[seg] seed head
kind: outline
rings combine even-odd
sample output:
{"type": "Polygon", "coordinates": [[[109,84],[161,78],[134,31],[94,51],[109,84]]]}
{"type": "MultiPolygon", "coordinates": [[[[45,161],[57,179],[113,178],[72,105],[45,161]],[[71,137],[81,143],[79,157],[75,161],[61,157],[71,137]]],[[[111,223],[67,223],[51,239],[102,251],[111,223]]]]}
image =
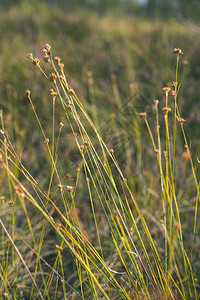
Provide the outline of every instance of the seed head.
{"type": "Polygon", "coordinates": [[[178,84],[178,82],[174,82],[173,80],[172,85],[175,89],[176,88],[178,84]]]}
{"type": "Polygon", "coordinates": [[[72,192],[73,192],[74,188],[75,187],[67,185],[66,188],[67,191],[72,192]]]}
{"type": "Polygon", "coordinates": [[[115,150],[111,149],[110,150],[111,155],[114,155],[114,151],[115,150]]]}
{"type": "Polygon", "coordinates": [[[44,142],[47,146],[49,143],[49,138],[46,138],[44,142]]]}
{"type": "Polygon", "coordinates": [[[65,81],[65,79],[63,75],[61,75],[59,76],[61,80],[65,81]]]}
{"type": "Polygon", "coordinates": [[[43,59],[45,62],[49,62],[50,60],[50,59],[49,55],[45,54],[43,58],[43,59]]]}
{"type": "Polygon", "coordinates": [[[64,248],[56,244],[55,246],[58,251],[62,251],[63,249],[64,248]]]}
{"type": "Polygon", "coordinates": [[[58,78],[57,77],[55,73],[53,73],[49,74],[49,78],[48,76],[49,81],[53,82],[54,81],[58,78]]]}
{"type": "Polygon", "coordinates": [[[16,185],[15,188],[15,193],[20,196],[20,197],[24,199],[25,198],[25,194],[21,186],[20,185],[16,185]]]}
{"type": "Polygon", "coordinates": [[[158,105],[159,103],[160,102],[156,99],[157,100],[154,100],[155,105],[158,105]]]}
{"type": "Polygon", "coordinates": [[[147,113],[145,112],[140,113],[136,114],[141,118],[142,118],[146,119],[147,117],[147,113]]]}
{"type": "Polygon", "coordinates": [[[170,112],[171,110],[171,108],[169,107],[163,107],[162,110],[166,112],[170,112]]]}
{"type": "Polygon", "coordinates": [[[181,122],[181,124],[186,122],[186,120],[182,118],[179,118],[177,115],[176,117],[177,120],[180,124],[181,122]]]}
{"type": "Polygon", "coordinates": [[[37,65],[35,66],[39,65],[40,61],[38,58],[36,58],[32,60],[33,65],[37,65]]]}
{"type": "Polygon", "coordinates": [[[184,59],[186,60],[182,60],[184,61],[182,62],[184,66],[188,65],[189,64],[188,60],[184,59]]]}
{"type": "Polygon", "coordinates": [[[58,189],[62,191],[62,186],[63,185],[59,184],[57,185],[58,189]]]}
{"type": "Polygon", "coordinates": [[[63,63],[59,63],[59,66],[62,70],[64,68],[64,64],[63,63]]]}
{"type": "Polygon", "coordinates": [[[55,55],[54,60],[58,62],[58,65],[61,61],[61,58],[57,56],[56,57],[55,55]]]}
{"type": "Polygon", "coordinates": [[[188,162],[190,158],[188,153],[186,150],[182,155],[182,159],[184,162],[188,162]]]}
{"type": "Polygon", "coordinates": [[[56,97],[57,96],[57,92],[56,92],[52,89],[50,89],[50,92],[53,97],[56,97]]]}
{"type": "Polygon", "coordinates": [[[167,96],[169,92],[170,92],[171,88],[167,87],[165,87],[161,89],[166,93],[167,96]]]}
{"type": "Polygon", "coordinates": [[[26,89],[25,94],[26,97],[30,97],[30,93],[31,95],[30,90],[26,89]]]}
{"type": "Polygon", "coordinates": [[[48,52],[51,50],[51,46],[47,43],[44,45],[44,49],[48,52]]]}
{"type": "Polygon", "coordinates": [[[179,48],[174,48],[173,53],[178,55],[179,56],[184,54],[184,52],[179,48]]]}
{"type": "Polygon", "coordinates": [[[27,58],[33,59],[33,57],[32,53],[28,53],[27,56],[27,58]]]}
{"type": "Polygon", "coordinates": [[[173,91],[172,89],[171,94],[174,98],[176,94],[174,89],[173,91]]]}

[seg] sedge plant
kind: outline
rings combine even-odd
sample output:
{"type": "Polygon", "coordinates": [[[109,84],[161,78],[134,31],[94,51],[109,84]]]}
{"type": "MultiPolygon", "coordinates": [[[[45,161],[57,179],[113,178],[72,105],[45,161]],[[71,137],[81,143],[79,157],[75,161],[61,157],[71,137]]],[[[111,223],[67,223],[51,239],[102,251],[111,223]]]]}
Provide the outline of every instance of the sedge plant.
{"type": "MultiPolygon", "coordinates": [[[[189,299],[198,299],[198,290],[192,263],[196,235],[199,198],[199,183],[184,128],[185,121],[180,114],[178,102],[178,69],[180,57],[184,53],[178,48],[173,49],[177,59],[175,80],[172,86],[164,88],[166,106],[162,108],[165,130],[161,132],[159,101],[154,101],[156,129],[153,133],[146,112],[138,114],[145,122],[153,147],[155,163],[157,162],[160,181],[160,200],[159,204],[162,208],[162,217],[159,221],[162,229],[161,246],[154,238],[141,206],[131,189],[116,158],[114,149],[108,148],[98,131],[98,127],[93,121],[68,81],[61,58],[57,56],[53,57],[51,46],[47,43],[43,49],[44,55],[43,60],[51,70],[47,72],[42,62],[30,53],[28,57],[49,83],[52,100],[52,122],[51,137],[47,136],[30,91],[26,90],[26,96],[40,129],[49,168],[49,173],[45,187],[35,178],[23,163],[23,158],[17,152],[4,127],[3,111],[1,113],[2,133],[0,158],[2,178],[7,181],[8,189],[5,193],[10,199],[10,208],[5,205],[5,197],[1,197],[4,213],[0,220],[1,230],[1,274],[0,278],[2,295],[8,299],[19,299],[19,297],[28,296],[35,299],[189,299]],[[189,160],[196,191],[196,200],[194,208],[194,223],[192,231],[192,245],[190,253],[185,249],[180,213],[181,205],[177,199],[176,174],[176,138],[179,125],[186,148],[185,159],[189,160]],[[63,179],[63,170],[67,169],[62,162],[62,154],[59,149],[66,126],[70,131],[80,159],[73,178],[68,172],[66,176],[67,184],[63,179]],[[88,223],[84,224],[80,208],[80,196],[89,206],[88,223]],[[25,226],[15,231],[18,209],[23,210],[25,226]],[[57,131],[56,110],[58,105],[63,111],[64,121],[60,123],[57,131]],[[51,235],[56,236],[57,244],[51,245],[51,235]],[[34,216],[30,216],[30,210],[34,210],[34,216]],[[48,249],[52,249],[47,255],[48,249]],[[169,114],[174,116],[169,118],[169,114]]],[[[120,106],[121,100],[114,75],[112,79],[114,94],[120,106]]],[[[92,73],[88,73],[91,94],[94,96],[92,73]]],[[[95,112],[95,121],[99,118],[95,112]]]]}

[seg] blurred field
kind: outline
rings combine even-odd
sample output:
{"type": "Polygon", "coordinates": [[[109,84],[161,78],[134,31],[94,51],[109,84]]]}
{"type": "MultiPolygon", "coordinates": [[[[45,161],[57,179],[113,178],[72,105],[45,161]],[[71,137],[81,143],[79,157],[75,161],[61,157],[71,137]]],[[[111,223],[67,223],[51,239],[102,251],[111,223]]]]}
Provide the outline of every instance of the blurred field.
{"type": "MultiPolygon", "coordinates": [[[[28,101],[24,94],[26,89],[30,89],[32,99],[46,135],[52,143],[52,97],[49,91],[51,87],[27,58],[27,54],[31,52],[41,60],[41,64],[48,74],[50,67],[42,60],[43,54],[41,50],[45,43],[52,45],[52,56],[61,56],[68,82],[77,94],[109,149],[114,149],[115,157],[137,200],[160,250],[163,256],[162,247],[163,240],[159,238],[162,228],[160,221],[163,217],[160,193],[160,176],[150,138],[143,121],[139,119],[137,114],[146,111],[154,133],[156,128],[154,100],[158,99],[161,106],[165,105],[165,95],[161,89],[171,84],[175,79],[176,56],[172,52],[174,47],[179,47],[185,52],[180,61],[178,81],[181,85],[178,96],[180,115],[187,120],[184,128],[187,135],[197,177],[199,176],[200,142],[200,87],[199,83],[200,73],[200,27],[192,22],[180,23],[174,18],[163,21],[152,21],[143,17],[138,17],[133,13],[124,14],[114,10],[103,14],[84,8],[72,10],[65,4],[58,6],[42,2],[34,5],[29,1],[22,1],[21,4],[1,7],[0,30],[0,107],[3,111],[4,125],[10,140],[23,163],[44,190],[48,190],[51,166],[51,162],[45,151],[45,144],[35,117],[28,101]]],[[[177,200],[181,205],[180,213],[183,229],[184,243],[187,250],[191,250],[193,225],[196,196],[196,189],[188,160],[185,155],[185,143],[181,134],[181,130],[177,128],[176,145],[176,168],[174,180],[177,184],[176,188],[177,200]]],[[[64,123],[59,145],[59,157],[58,166],[63,184],[74,185],[81,159],[60,103],[56,102],[55,115],[55,137],[59,134],[60,122],[64,123]],[[65,179],[68,172],[72,179],[65,179]]],[[[80,176],[77,204],[80,219],[91,240],[95,240],[95,229],[89,226],[92,220],[90,205],[82,172],[80,176]]],[[[50,264],[54,262],[55,250],[49,250],[61,239],[47,226],[41,254],[50,264]]],[[[0,197],[4,208],[0,214],[7,225],[11,222],[9,218],[10,206],[6,204],[10,199],[10,192],[3,171],[0,181],[0,197]]],[[[20,205],[16,199],[15,231],[23,235],[29,244],[27,222],[18,209],[20,205]]],[[[29,203],[27,209],[35,232],[40,232],[42,225],[42,216],[29,203]]],[[[200,240],[198,234],[195,240],[194,254],[192,262],[195,276],[200,272],[199,254],[200,240]]],[[[73,265],[71,255],[66,251],[64,266],[72,284],[77,284],[70,271],[73,265]]],[[[57,181],[53,177],[50,195],[56,202],[59,198],[57,191],[57,181]]],[[[103,238],[106,252],[112,254],[113,246],[107,242],[107,231],[103,238]]],[[[96,149],[100,150],[93,131],[85,124],[96,149]]],[[[164,120],[160,112],[161,140],[165,142],[164,120]]],[[[13,167],[14,174],[26,185],[26,181],[17,169],[13,167]]],[[[97,212],[97,218],[100,224],[105,221],[97,212]]],[[[121,193],[120,181],[113,169],[121,193]]],[[[31,260],[25,246],[24,255],[31,260]]],[[[170,105],[173,109],[173,103],[171,99],[170,105]]],[[[196,288],[200,289],[199,281],[196,288]]],[[[199,222],[196,230],[199,232],[199,222]]],[[[169,125],[172,133],[173,126],[169,125]]],[[[96,210],[100,209],[96,203],[96,210]]]]}

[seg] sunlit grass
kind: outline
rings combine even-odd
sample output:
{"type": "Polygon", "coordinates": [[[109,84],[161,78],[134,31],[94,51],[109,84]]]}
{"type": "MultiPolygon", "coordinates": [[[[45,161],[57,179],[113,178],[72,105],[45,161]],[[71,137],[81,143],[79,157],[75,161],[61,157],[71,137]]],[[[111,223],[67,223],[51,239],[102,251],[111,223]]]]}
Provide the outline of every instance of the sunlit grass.
{"type": "MultiPolygon", "coordinates": [[[[49,86],[51,100],[39,109],[31,91],[26,90],[26,111],[31,110],[40,130],[39,149],[35,145],[36,159],[45,158],[45,167],[48,171],[43,179],[43,162],[39,179],[32,174],[31,159],[28,169],[24,163],[23,149],[17,148],[14,138],[7,133],[4,123],[3,111],[1,111],[2,134],[1,161],[2,210],[1,219],[2,232],[1,239],[1,290],[3,295],[9,299],[29,296],[52,299],[62,298],[67,299],[144,299],[198,299],[199,282],[193,263],[198,256],[197,244],[198,226],[199,180],[197,174],[198,164],[193,162],[190,146],[185,133],[185,121],[180,111],[179,101],[179,84],[178,67],[182,58],[179,49],[174,50],[177,61],[176,67],[170,88],[164,88],[165,104],[152,100],[153,109],[151,113],[135,111],[131,117],[129,106],[123,112],[123,116],[119,114],[123,104],[116,76],[112,75],[112,88],[117,109],[113,113],[113,130],[116,142],[110,150],[99,132],[102,117],[95,112],[88,114],[87,107],[71,86],[65,73],[63,61],[52,53],[51,46],[47,44],[43,48],[45,62],[41,62],[30,53],[28,57],[36,68],[35,73],[41,72],[49,86]],[[119,119],[127,116],[131,122],[135,140],[136,154],[135,163],[132,164],[130,136],[118,126],[119,119]],[[71,147],[78,157],[75,161],[68,164],[63,160],[65,148],[71,147]],[[49,127],[44,126],[41,116],[47,108],[51,113],[51,121],[49,127]],[[184,142],[185,150],[179,167],[180,156],[181,138],[184,142]],[[147,129],[146,133],[138,117],[143,117],[147,129]],[[119,151],[125,159],[121,160],[115,155],[119,151]],[[91,114],[98,123],[93,122],[91,114]]],[[[94,112],[98,105],[95,96],[93,73],[88,74],[89,93],[94,112]]],[[[135,97],[134,84],[128,87],[131,99],[135,97]]],[[[29,156],[30,145],[24,154],[29,156]]]]}

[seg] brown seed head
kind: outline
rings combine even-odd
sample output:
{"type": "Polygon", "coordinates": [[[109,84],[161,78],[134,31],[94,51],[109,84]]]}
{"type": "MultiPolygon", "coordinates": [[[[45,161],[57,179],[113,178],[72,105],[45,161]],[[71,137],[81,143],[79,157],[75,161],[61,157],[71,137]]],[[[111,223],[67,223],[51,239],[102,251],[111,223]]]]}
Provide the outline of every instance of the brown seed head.
{"type": "Polygon", "coordinates": [[[69,212],[69,214],[73,221],[77,222],[79,217],[79,209],[78,209],[74,207],[72,207],[69,212]]]}
{"type": "Polygon", "coordinates": [[[31,95],[30,90],[26,89],[25,94],[26,97],[30,97],[30,93],[31,95]]]}
{"type": "Polygon", "coordinates": [[[179,123],[185,123],[187,121],[185,119],[181,118],[180,119],[177,115],[176,118],[179,123]]]}
{"type": "Polygon", "coordinates": [[[27,58],[33,59],[33,57],[32,53],[28,53],[27,56],[27,58]]]}
{"type": "Polygon", "coordinates": [[[178,82],[174,82],[173,80],[172,85],[175,89],[176,88],[178,84],[178,82]]]}
{"type": "Polygon", "coordinates": [[[141,118],[142,118],[146,119],[147,117],[147,113],[145,112],[140,113],[136,114],[141,118]]]}
{"type": "Polygon", "coordinates": [[[47,145],[49,144],[49,138],[45,138],[47,139],[43,142],[47,145]]]}
{"type": "Polygon", "coordinates": [[[43,59],[45,62],[49,62],[50,60],[50,59],[49,55],[45,54],[43,58],[43,59]]]}
{"type": "Polygon", "coordinates": [[[63,63],[59,63],[59,66],[62,70],[64,68],[64,64],[63,63]]]}
{"type": "Polygon", "coordinates": [[[20,185],[16,185],[15,188],[15,193],[20,196],[20,197],[24,199],[25,198],[25,194],[21,186],[20,185]]]}
{"type": "Polygon", "coordinates": [[[50,92],[53,97],[56,97],[57,96],[57,92],[56,92],[52,89],[50,89],[50,92]]]}
{"type": "Polygon", "coordinates": [[[58,251],[62,251],[63,249],[64,248],[56,244],[55,246],[58,251]]]}
{"type": "Polygon", "coordinates": [[[179,55],[179,56],[184,54],[184,52],[179,48],[174,48],[173,53],[179,55]]]}
{"type": "Polygon", "coordinates": [[[44,45],[44,49],[48,52],[51,50],[51,46],[47,43],[44,45]]]}
{"type": "Polygon", "coordinates": [[[189,64],[188,60],[184,59],[186,60],[182,60],[184,61],[182,62],[184,66],[188,65],[189,64]]]}
{"type": "Polygon", "coordinates": [[[62,190],[62,186],[63,185],[59,184],[57,186],[59,190],[62,190]]]}
{"type": "Polygon", "coordinates": [[[163,107],[162,110],[166,112],[170,112],[171,110],[171,108],[167,107],[163,107]]]}
{"type": "Polygon", "coordinates": [[[32,60],[33,65],[37,65],[35,66],[39,65],[40,61],[38,58],[36,58],[32,60]]]}
{"type": "Polygon", "coordinates": [[[67,175],[66,173],[66,178],[69,179],[71,179],[71,177],[69,173],[67,175]]]}
{"type": "Polygon", "coordinates": [[[154,100],[155,105],[158,105],[159,103],[160,102],[156,99],[157,100],[154,100]]]}
{"type": "Polygon", "coordinates": [[[110,150],[111,155],[114,155],[114,151],[115,150],[111,149],[110,150]]]}
{"type": "Polygon", "coordinates": [[[182,154],[182,158],[183,162],[187,163],[189,161],[190,157],[188,152],[186,151],[182,154]]]}
{"type": "Polygon", "coordinates": [[[167,96],[169,92],[170,92],[171,88],[167,87],[165,87],[161,89],[166,93],[167,96]]]}
{"type": "Polygon", "coordinates": [[[65,81],[65,77],[62,75],[59,76],[61,80],[65,81]]]}
{"type": "Polygon", "coordinates": [[[181,225],[180,222],[175,222],[175,226],[179,231],[181,229],[181,225]]]}
{"type": "Polygon", "coordinates": [[[56,57],[55,55],[54,60],[58,62],[58,65],[61,61],[61,58],[57,56],[56,57]]]}
{"type": "Polygon", "coordinates": [[[48,76],[49,81],[53,82],[54,81],[58,78],[57,77],[55,73],[53,73],[49,74],[49,78],[48,76]]]}
{"type": "Polygon", "coordinates": [[[176,94],[174,89],[173,91],[172,89],[171,94],[174,98],[176,94]]]}
{"type": "Polygon", "coordinates": [[[74,188],[75,187],[67,185],[66,188],[67,191],[72,192],[73,192],[74,188]]]}

